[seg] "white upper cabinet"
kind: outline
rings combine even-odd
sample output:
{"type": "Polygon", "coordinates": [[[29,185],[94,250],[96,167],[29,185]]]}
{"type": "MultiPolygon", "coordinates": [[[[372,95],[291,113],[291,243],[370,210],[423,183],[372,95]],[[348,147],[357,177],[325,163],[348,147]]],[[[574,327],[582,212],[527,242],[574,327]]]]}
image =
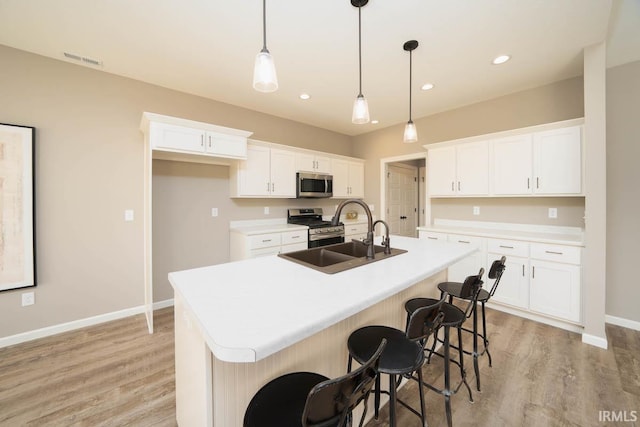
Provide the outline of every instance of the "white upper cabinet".
{"type": "Polygon", "coordinates": [[[534,161],[533,165],[535,181],[532,185],[535,194],[580,194],[582,190],[582,159],[581,126],[575,126],[566,128],[534,133],[533,138],[533,155],[534,161]]]}
{"type": "Polygon", "coordinates": [[[247,160],[231,166],[231,197],[268,197],[295,198],[295,152],[288,151],[250,143],[247,150],[247,160]]]}
{"type": "Polygon", "coordinates": [[[197,162],[199,157],[203,162],[207,162],[206,158],[245,159],[247,154],[247,137],[252,133],[189,120],[149,113],[144,113],[141,127],[148,136],[150,148],[154,153],[154,157],[169,158],[173,154],[176,159],[180,160],[179,155],[193,155],[189,160],[197,162]]]}
{"type": "Polygon", "coordinates": [[[310,153],[296,153],[296,167],[297,171],[311,172],[316,173],[323,173],[327,174],[331,173],[331,157],[317,155],[310,153]]]}
{"type": "Polygon", "coordinates": [[[492,189],[494,195],[569,195],[582,193],[582,153],[581,130],[580,126],[569,127],[496,139],[491,142],[492,166],[492,189]]]}
{"type": "Polygon", "coordinates": [[[488,146],[488,141],[482,141],[445,147],[429,149],[428,154],[429,195],[434,196],[472,196],[489,195],[488,167],[489,163],[488,146]]]}
{"type": "Polygon", "coordinates": [[[531,183],[533,168],[533,157],[532,144],[533,138],[531,134],[527,134],[497,139],[491,142],[491,151],[493,162],[492,173],[493,193],[497,195],[518,195],[530,193],[532,190],[531,183]]]}
{"type": "Polygon", "coordinates": [[[333,198],[364,198],[364,164],[361,162],[334,158],[331,163],[331,167],[333,178],[333,198]]]}

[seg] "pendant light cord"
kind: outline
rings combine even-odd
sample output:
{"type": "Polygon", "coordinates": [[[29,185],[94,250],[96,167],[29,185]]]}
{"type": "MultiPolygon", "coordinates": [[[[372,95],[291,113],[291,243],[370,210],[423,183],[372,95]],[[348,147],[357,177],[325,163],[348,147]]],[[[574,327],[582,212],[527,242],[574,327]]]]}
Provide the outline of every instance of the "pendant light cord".
{"type": "Polygon", "coordinates": [[[361,44],[361,6],[358,6],[359,29],[359,95],[357,96],[361,97],[362,95],[362,65],[361,44]]]}
{"type": "Polygon", "coordinates": [[[409,90],[409,122],[412,122],[412,71],[412,51],[410,51],[410,69],[409,90]]]}
{"type": "Polygon", "coordinates": [[[263,51],[267,51],[266,36],[266,0],[263,0],[263,51]]]}

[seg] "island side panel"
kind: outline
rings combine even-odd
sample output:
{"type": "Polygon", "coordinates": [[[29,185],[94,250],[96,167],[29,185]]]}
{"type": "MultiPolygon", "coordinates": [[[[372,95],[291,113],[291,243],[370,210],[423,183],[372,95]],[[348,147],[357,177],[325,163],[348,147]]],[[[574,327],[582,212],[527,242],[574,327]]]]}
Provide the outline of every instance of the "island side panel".
{"type": "Polygon", "coordinates": [[[185,309],[182,297],[176,292],[174,298],[175,358],[176,406],[176,419],[179,426],[213,426],[213,406],[209,403],[213,400],[212,385],[212,354],[201,334],[191,317],[189,311],[185,309]]]}
{"type": "MultiPolygon", "coordinates": [[[[312,336],[255,363],[231,363],[212,358],[213,370],[213,394],[211,403],[213,407],[214,427],[231,426],[241,426],[246,409],[252,397],[264,384],[281,375],[297,371],[307,371],[316,372],[331,378],[337,377],[346,373],[348,354],[346,343],[349,335],[355,330],[366,325],[387,325],[404,330],[406,319],[404,304],[408,299],[416,297],[438,297],[437,284],[446,280],[446,270],[420,282],[401,292],[312,336]]],[[[356,414],[359,420],[361,408],[356,414]]],[[[184,424],[179,421],[180,426],[195,425],[184,424]]],[[[383,388],[387,386],[383,380],[383,388]]],[[[371,418],[373,411],[367,417],[371,418]]]]}

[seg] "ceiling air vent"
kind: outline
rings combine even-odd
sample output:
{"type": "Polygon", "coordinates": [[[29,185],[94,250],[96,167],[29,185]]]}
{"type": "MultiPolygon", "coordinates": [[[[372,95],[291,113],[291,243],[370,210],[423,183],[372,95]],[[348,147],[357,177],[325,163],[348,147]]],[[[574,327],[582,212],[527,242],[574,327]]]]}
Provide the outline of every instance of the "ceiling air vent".
{"type": "Polygon", "coordinates": [[[93,66],[100,67],[103,65],[102,61],[101,61],[91,58],[67,52],[63,52],[64,56],[69,59],[73,60],[89,65],[93,66]]]}

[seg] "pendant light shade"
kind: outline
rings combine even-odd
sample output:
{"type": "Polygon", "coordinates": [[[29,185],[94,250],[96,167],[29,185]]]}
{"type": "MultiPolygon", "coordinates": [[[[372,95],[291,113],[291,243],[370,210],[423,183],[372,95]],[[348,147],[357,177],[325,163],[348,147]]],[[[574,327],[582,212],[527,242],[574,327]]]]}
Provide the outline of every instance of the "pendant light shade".
{"type": "Polygon", "coordinates": [[[262,92],[275,92],[278,88],[278,84],[275,66],[273,59],[266,45],[266,0],[263,0],[263,48],[256,56],[255,60],[253,80],[253,86],[255,90],[262,92]]]}
{"type": "Polygon", "coordinates": [[[418,141],[417,130],[415,125],[412,120],[412,114],[411,116],[412,106],[412,51],[418,47],[418,42],[415,40],[411,40],[404,43],[403,48],[404,50],[409,52],[410,56],[409,73],[409,119],[405,127],[403,139],[404,143],[413,143],[418,141]]]}
{"type": "Polygon", "coordinates": [[[353,6],[358,8],[358,32],[359,38],[358,42],[359,56],[359,92],[353,106],[352,123],[357,124],[364,124],[369,122],[370,118],[367,100],[362,93],[362,69],[361,40],[361,7],[367,4],[369,0],[349,0],[353,6]]]}

